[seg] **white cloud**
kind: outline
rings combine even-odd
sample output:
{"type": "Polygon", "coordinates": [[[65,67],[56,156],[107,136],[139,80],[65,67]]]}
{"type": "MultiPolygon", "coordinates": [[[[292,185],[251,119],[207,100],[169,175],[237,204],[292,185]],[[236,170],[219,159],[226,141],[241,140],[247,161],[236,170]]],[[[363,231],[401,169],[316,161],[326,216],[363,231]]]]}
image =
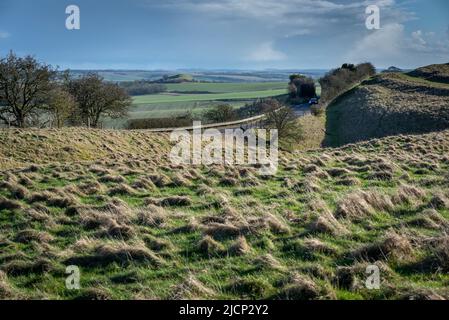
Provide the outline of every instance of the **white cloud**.
{"type": "Polygon", "coordinates": [[[405,32],[405,27],[401,24],[389,24],[383,26],[382,29],[371,32],[355,44],[346,57],[347,61],[356,62],[370,61],[381,67],[395,65],[405,67],[412,65],[422,65],[443,62],[449,57],[449,41],[443,39],[446,38],[433,32],[424,33],[420,29],[409,34],[405,32]]]}
{"type": "Polygon", "coordinates": [[[379,30],[371,32],[360,41],[355,44],[355,46],[348,55],[348,60],[352,62],[373,61],[379,57],[383,57],[386,59],[394,59],[401,55],[401,43],[403,40],[404,30],[404,26],[400,24],[388,24],[390,25],[385,25],[379,30]]]}
{"type": "Polygon", "coordinates": [[[426,46],[426,41],[424,40],[422,31],[421,30],[417,30],[419,31],[412,32],[412,39],[416,41],[419,44],[424,46],[425,44],[426,46]]]}
{"type": "Polygon", "coordinates": [[[383,21],[391,21],[402,22],[410,18],[411,14],[396,6],[395,0],[362,0],[355,1],[345,0],[341,1],[331,0],[165,0],[161,2],[152,0],[147,0],[147,6],[153,7],[156,6],[166,8],[192,11],[216,19],[237,19],[257,21],[264,23],[272,28],[280,27],[285,28],[298,27],[315,29],[316,33],[320,33],[320,28],[325,28],[330,24],[349,25],[364,24],[365,10],[368,5],[378,5],[382,11],[382,17],[383,21]]]}
{"type": "Polygon", "coordinates": [[[0,31],[0,39],[5,39],[9,37],[10,35],[9,33],[2,31],[0,31]]]}
{"type": "Polygon", "coordinates": [[[287,59],[287,56],[282,52],[275,49],[274,50],[273,43],[271,42],[266,42],[257,47],[254,51],[249,54],[248,59],[255,62],[256,62],[279,61],[287,59]]]}

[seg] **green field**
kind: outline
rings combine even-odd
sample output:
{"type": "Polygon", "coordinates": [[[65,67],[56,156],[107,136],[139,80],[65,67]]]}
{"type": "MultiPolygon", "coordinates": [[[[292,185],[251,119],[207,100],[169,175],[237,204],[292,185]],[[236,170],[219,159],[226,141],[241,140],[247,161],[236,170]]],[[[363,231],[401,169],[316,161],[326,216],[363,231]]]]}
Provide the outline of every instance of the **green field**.
{"type": "Polygon", "coordinates": [[[139,96],[133,98],[134,105],[151,104],[161,103],[182,102],[201,101],[234,100],[264,98],[268,97],[281,95],[286,93],[286,89],[277,89],[273,90],[272,89],[268,90],[251,91],[241,92],[214,93],[202,94],[176,94],[170,93],[139,96]]]}
{"type": "Polygon", "coordinates": [[[257,91],[274,90],[285,90],[287,87],[287,83],[281,82],[259,82],[255,83],[190,83],[170,84],[166,84],[168,91],[175,92],[194,92],[196,91],[214,93],[224,93],[257,91]]]}
{"type": "Polygon", "coordinates": [[[106,127],[111,128],[124,128],[128,119],[159,118],[170,117],[184,114],[190,112],[195,115],[200,115],[214,106],[224,103],[230,104],[235,108],[239,108],[252,101],[258,98],[264,98],[286,94],[287,83],[281,82],[261,82],[257,83],[189,83],[167,84],[168,92],[160,94],[137,96],[133,96],[133,105],[130,111],[127,119],[111,120],[106,120],[106,127]]]}

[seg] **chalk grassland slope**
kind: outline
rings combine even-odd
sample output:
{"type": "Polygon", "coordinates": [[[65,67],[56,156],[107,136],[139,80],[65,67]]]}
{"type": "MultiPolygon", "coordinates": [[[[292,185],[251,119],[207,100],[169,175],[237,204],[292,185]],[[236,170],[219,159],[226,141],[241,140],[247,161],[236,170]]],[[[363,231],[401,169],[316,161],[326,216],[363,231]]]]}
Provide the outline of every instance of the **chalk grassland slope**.
{"type": "Polygon", "coordinates": [[[106,158],[118,161],[130,160],[137,158],[155,160],[159,154],[169,151],[168,135],[162,134],[155,135],[141,131],[92,130],[76,128],[66,128],[57,130],[19,129],[0,129],[0,170],[21,167],[32,164],[61,163],[68,163],[80,161],[93,161],[106,158]]]}
{"type": "Polygon", "coordinates": [[[327,108],[327,145],[340,145],[376,137],[410,133],[423,133],[441,130],[449,128],[449,85],[425,80],[401,74],[388,73],[379,75],[344,94],[334,103],[327,108]]]}
{"type": "Polygon", "coordinates": [[[431,81],[440,82],[449,84],[449,63],[447,64],[436,64],[427,66],[420,68],[417,69],[409,73],[410,76],[418,77],[431,81]]]}
{"type": "MultiPolygon", "coordinates": [[[[0,129],[0,170],[15,169],[33,165],[40,165],[52,163],[61,163],[86,162],[107,159],[122,161],[137,159],[145,159],[151,163],[157,161],[159,165],[164,161],[168,161],[168,155],[173,144],[169,140],[169,133],[153,133],[143,130],[103,130],[79,128],[63,128],[50,130],[30,129],[0,129]]],[[[318,149],[324,137],[324,117],[316,117],[307,115],[297,120],[304,133],[303,136],[295,147],[301,150],[318,149]]]]}
{"type": "MultiPolygon", "coordinates": [[[[418,136],[398,136],[347,146],[343,148],[281,154],[279,171],[273,176],[260,176],[256,167],[190,166],[173,166],[166,162],[165,143],[156,143],[155,149],[147,146],[156,137],[138,133],[108,137],[112,132],[80,131],[71,132],[75,149],[78,139],[86,141],[81,148],[91,150],[103,143],[107,146],[89,162],[31,165],[21,169],[4,170],[1,174],[0,199],[0,298],[113,299],[368,299],[449,299],[449,131],[418,136]],[[65,267],[76,264],[81,269],[81,290],[67,290],[65,286],[65,267]],[[380,268],[381,284],[379,291],[365,288],[366,266],[374,264],[380,268]],[[138,155],[112,156],[121,150],[134,150],[138,155]],[[146,158],[141,158],[139,148],[154,152],[146,158]],[[88,147],[87,139],[96,146],[88,147]]],[[[11,153],[25,154],[25,147],[13,142],[14,136],[3,134],[2,144],[7,142],[11,153]]],[[[43,138],[31,130],[26,142],[55,140],[56,133],[43,138]]],[[[34,158],[46,157],[44,150],[34,158]]]]}

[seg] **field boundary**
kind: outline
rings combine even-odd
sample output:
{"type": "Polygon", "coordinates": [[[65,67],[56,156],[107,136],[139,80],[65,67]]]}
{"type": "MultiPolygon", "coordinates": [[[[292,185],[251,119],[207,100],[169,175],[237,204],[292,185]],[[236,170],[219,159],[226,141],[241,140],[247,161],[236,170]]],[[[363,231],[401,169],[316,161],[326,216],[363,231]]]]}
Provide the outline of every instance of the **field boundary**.
{"type": "Polygon", "coordinates": [[[161,132],[178,131],[183,130],[192,131],[192,130],[197,128],[199,129],[218,128],[233,126],[243,124],[247,124],[253,122],[259,121],[264,119],[267,116],[264,114],[256,116],[254,116],[249,118],[233,121],[217,123],[211,124],[201,125],[201,127],[195,127],[191,126],[183,127],[159,128],[151,129],[143,129],[141,130],[152,132],[161,132]]]}

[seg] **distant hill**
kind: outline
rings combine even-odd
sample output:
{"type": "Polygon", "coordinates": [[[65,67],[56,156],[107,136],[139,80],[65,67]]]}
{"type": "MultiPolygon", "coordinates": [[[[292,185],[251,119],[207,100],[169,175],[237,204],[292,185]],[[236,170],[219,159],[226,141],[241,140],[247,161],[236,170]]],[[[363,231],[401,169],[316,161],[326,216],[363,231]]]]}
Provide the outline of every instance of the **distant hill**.
{"type": "Polygon", "coordinates": [[[403,72],[403,70],[394,66],[393,66],[389,67],[389,68],[382,71],[384,73],[398,73],[403,72]]]}
{"type": "Polygon", "coordinates": [[[195,81],[192,75],[188,74],[175,74],[177,75],[169,76],[164,76],[160,79],[154,82],[161,83],[178,83],[193,82],[195,81]]]}
{"type": "Polygon", "coordinates": [[[418,69],[408,74],[396,73],[383,73],[365,82],[341,96],[327,108],[327,132],[326,145],[336,146],[376,138],[401,134],[407,134],[424,133],[449,129],[449,85],[425,80],[423,75],[430,75],[433,70],[433,80],[443,79],[444,68],[440,66],[430,66],[418,69]]]}
{"type": "Polygon", "coordinates": [[[445,64],[436,64],[427,66],[420,68],[417,69],[407,74],[411,75],[409,76],[418,77],[427,80],[437,82],[448,83],[449,85],[449,63],[445,64]]]}

